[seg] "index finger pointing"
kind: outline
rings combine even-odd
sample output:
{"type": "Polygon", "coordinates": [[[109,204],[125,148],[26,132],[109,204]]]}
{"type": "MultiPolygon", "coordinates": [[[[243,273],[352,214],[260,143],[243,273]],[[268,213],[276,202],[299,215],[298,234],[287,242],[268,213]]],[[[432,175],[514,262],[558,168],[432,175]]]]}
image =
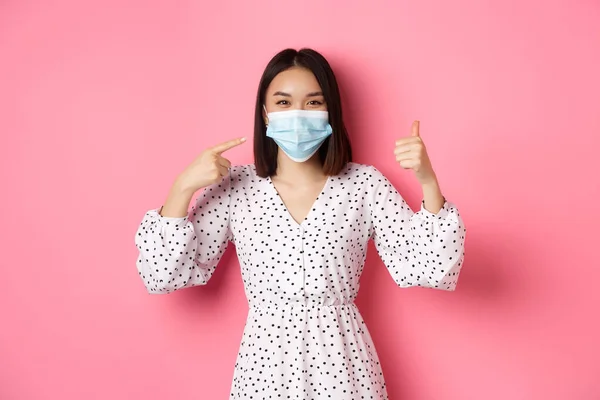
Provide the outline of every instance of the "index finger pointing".
{"type": "Polygon", "coordinates": [[[217,146],[212,147],[212,151],[217,152],[215,153],[220,154],[224,152],[245,142],[246,138],[244,136],[243,138],[239,138],[228,141],[221,144],[215,145],[217,146]]]}

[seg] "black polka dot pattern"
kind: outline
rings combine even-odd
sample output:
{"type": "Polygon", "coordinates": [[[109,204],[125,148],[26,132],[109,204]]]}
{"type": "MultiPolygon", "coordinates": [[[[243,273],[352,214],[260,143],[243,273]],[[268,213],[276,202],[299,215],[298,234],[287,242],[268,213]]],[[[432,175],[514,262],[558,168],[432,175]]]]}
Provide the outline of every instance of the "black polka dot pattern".
{"type": "Polygon", "coordinates": [[[401,287],[419,286],[454,291],[464,257],[465,227],[456,207],[447,202],[436,216],[423,208],[415,214],[387,179],[374,167],[351,163],[337,176],[330,177],[304,220],[299,224],[291,217],[270,179],[258,178],[252,165],[231,168],[231,174],[219,184],[206,188],[186,218],[168,218],[160,216],[157,210],[148,211],[138,230],[135,242],[140,252],[137,262],[138,271],[149,293],[168,293],[182,288],[207,284],[229,241],[235,244],[250,309],[236,362],[230,399],[387,399],[386,387],[378,357],[367,328],[354,302],[365,260],[368,241],[372,238],[380,256],[396,283],[401,287]]]}

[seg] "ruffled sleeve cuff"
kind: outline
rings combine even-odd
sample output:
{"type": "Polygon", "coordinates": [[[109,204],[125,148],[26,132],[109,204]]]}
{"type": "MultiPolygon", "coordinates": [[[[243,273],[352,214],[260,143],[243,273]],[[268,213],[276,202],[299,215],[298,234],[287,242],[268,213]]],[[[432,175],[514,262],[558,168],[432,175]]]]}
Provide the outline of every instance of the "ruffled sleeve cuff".
{"type": "Polygon", "coordinates": [[[159,214],[162,209],[162,207],[148,211],[146,215],[149,219],[157,221],[160,225],[166,228],[171,228],[180,229],[186,227],[188,220],[188,216],[182,217],[166,217],[159,214]]]}
{"type": "Polygon", "coordinates": [[[422,200],[420,209],[418,213],[425,220],[443,220],[447,219],[450,214],[455,210],[455,206],[451,203],[447,201],[445,201],[442,207],[436,215],[425,208],[425,202],[422,200]]]}

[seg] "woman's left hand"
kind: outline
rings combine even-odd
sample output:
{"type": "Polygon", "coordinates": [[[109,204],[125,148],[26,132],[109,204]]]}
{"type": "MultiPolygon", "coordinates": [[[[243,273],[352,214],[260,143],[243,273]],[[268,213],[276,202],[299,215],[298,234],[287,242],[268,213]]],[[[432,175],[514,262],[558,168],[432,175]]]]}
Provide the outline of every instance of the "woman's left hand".
{"type": "Polygon", "coordinates": [[[394,152],[397,161],[403,169],[412,169],[421,185],[426,185],[436,183],[436,176],[424,144],[420,136],[419,127],[419,121],[414,121],[412,127],[411,136],[400,139],[396,141],[396,146],[394,152]]]}

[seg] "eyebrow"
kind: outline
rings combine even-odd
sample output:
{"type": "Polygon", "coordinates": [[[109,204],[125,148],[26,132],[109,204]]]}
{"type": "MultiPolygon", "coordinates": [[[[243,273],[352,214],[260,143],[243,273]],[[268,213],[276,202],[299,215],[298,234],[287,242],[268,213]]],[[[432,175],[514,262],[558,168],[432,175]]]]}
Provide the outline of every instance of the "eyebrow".
{"type": "MultiPolygon", "coordinates": [[[[273,96],[277,96],[292,97],[291,94],[279,91],[278,91],[274,93],[273,96]]],[[[323,92],[321,91],[317,91],[319,92],[312,92],[307,94],[307,97],[310,97],[323,96],[323,92]]]]}

